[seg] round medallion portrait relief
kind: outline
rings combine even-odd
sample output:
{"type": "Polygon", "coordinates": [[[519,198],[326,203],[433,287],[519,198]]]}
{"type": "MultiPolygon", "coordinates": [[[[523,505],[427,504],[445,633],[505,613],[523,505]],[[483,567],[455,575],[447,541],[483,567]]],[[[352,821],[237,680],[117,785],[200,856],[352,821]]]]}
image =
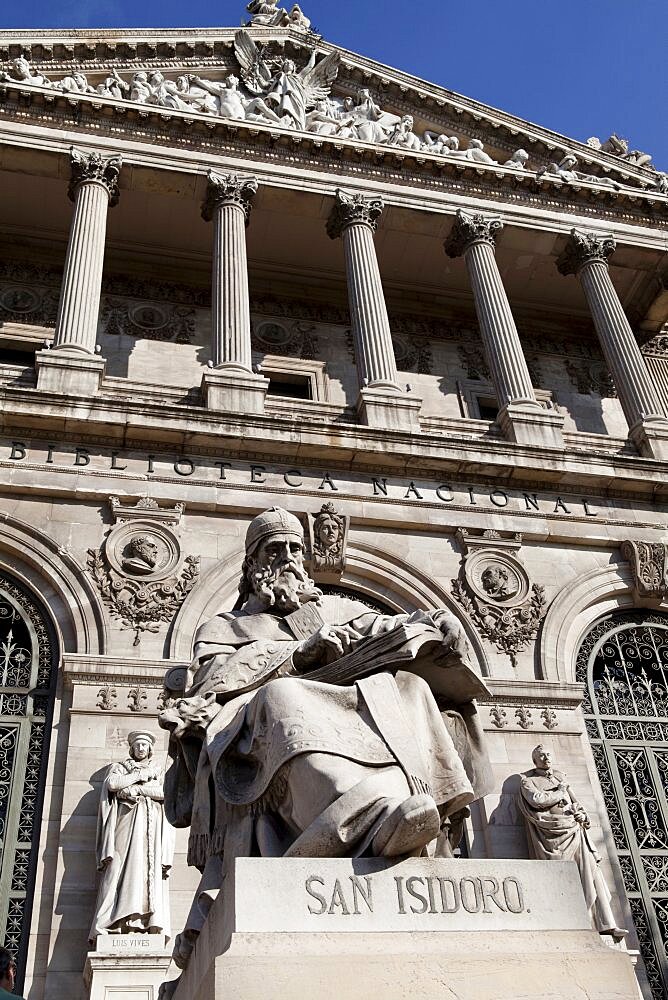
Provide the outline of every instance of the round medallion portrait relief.
{"type": "Polygon", "coordinates": [[[523,565],[509,553],[499,550],[483,550],[472,554],[466,559],[465,570],[467,583],[476,596],[483,602],[507,606],[516,606],[522,604],[527,599],[530,589],[530,581],[523,565]]]}
{"type": "Polygon", "coordinates": [[[105,550],[110,566],[122,575],[140,581],[152,582],[161,580],[174,574],[180,561],[180,547],[178,541],[171,531],[163,526],[152,522],[135,520],[131,522],[117,525],[108,536],[105,546],[105,550]]]}

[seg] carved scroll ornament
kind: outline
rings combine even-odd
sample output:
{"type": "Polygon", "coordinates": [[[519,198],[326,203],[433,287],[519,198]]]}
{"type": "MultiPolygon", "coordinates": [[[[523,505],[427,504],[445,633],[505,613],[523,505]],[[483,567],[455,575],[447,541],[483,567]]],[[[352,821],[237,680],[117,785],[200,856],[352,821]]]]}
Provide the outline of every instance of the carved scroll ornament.
{"type": "Polygon", "coordinates": [[[635,589],[639,597],[648,597],[660,599],[665,599],[668,594],[668,545],[664,543],[652,543],[637,541],[628,541],[623,543],[621,549],[622,557],[629,561],[634,574],[635,589]]]}
{"type": "Polygon", "coordinates": [[[481,635],[509,657],[513,666],[517,667],[517,658],[535,639],[547,608],[544,587],[531,583],[525,568],[517,556],[521,543],[521,534],[503,538],[498,532],[486,531],[477,537],[459,529],[458,538],[465,552],[459,577],[451,582],[453,595],[471,618],[481,635]]]}

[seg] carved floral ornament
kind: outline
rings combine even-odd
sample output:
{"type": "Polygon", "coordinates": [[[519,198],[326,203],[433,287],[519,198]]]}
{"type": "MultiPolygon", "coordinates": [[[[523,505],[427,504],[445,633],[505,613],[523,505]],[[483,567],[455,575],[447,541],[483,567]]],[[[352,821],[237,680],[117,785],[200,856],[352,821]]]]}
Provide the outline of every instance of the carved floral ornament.
{"type": "Polygon", "coordinates": [[[71,174],[68,192],[71,201],[75,200],[77,191],[83,184],[92,183],[102,185],[108,193],[110,207],[114,207],[119,202],[119,192],[118,181],[122,165],[122,160],[121,156],[104,157],[96,152],[83,152],[71,146],[70,153],[71,174]]]}
{"type": "Polygon", "coordinates": [[[564,275],[578,274],[585,265],[592,263],[600,263],[607,266],[608,261],[616,249],[615,239],[611,235],[580,231],[574,228],[571,232],[567,245],[557,260],[557,267],[560,273],[564,275]]]}
{"type": "Polygon", "coordinates": [[[471,618],[481,635],[509,657],[513,666],[517,666],[517,658],[535,639],[547,606],[543,587],[531,583],[526,570],[518,557],[521,546],[521,535],[514,534],[504,538],[499,532],[489,531],[474,535],[460,528],[456,534],[464,552],[459,578],[452,581],[452,594],[471,618]]]}
{"type": "Polygon", "coordinates": [[[143,498],[137,504],[124,506],[117,498],[111,497],[110,503],[115,523],[100,549],[88,549],[88,567],[111,614],[121,622],[121,628],[135,631],[135,645],[139,644],[142,631],[158,633],[164,624],[169,624],[185,599],[198,581],[200,557],[190,556],[183,558],[180,543],[175,532],[184,510],[183,503],[165,510],[150,498],[143,498]]]}
{"type": "Polygon", "coordinates": [[[469,213],[459,209],[450,235],[443,245],[447,255],[453,258],[461,256],[472,246],[477,243],[483,243],[495,248],[497,236],[503,228],[503,224],[500,218],[496,216],[486,216],[480,213],[469,213]]]}
{"type": "Polygon", "coordinates": [[[446,134],[439,126],[417,133],[412,114],[396,114],[380,107],[367,87],[335,96],[331,91],[340,69],[340,56],[336,49],[324,55],[318,48],[319,37],[309,31],[310,22],[296,4],[290,11],[277,6],[277,0],[252,0],[247,9],[253,15],[248,28],[295,28],[305,34],[307,56],[302,67],[278,45],[258,45],[247,29],[237,31],[234,48],[239,73],[206,80],[195,73],[184,73],[168,80],[159,69],[141,69],[125,80],[113,66],[93,85],[84,73],[72,70],[62,79],[52,80],[22,56],[10,61],[0,80],[68,95],[92,95],[106,99],[241,122],[250,122],[428,155],[480,171],[488,168],[533,177],[540,185],[547,179],[555,185],[604,187],[613,190],[642,189],[661,194],[668,194],[668,176],[653,169],[647,154],[636,157],[616,153],[621,163],[643,168],[647,180],[628,176],[623,181],[578,170],[578,156],[565,150],[559,159],[536,170],[528,168],[529,152],[520,148],[502,163],[486,152],[480,139],[471,136],[463,149],[459,136],[446,134]]]}
{"type": "Polygon", "coordinates": [[[375,232],[384,208],[384,204],[381,198],[367,198],[360,193],[349,194],[337,188],[335,204],[330,214],[327,225],[327,232],[331,239],[339,238],[345,230],[354,225],[361,225],[368,226],[375,232]]]}
{"type": "Polygon", "coordinates": [[[232,174],[222,175],[210,170],[207,176],[207,193],[202,208],[202,216],[205,221],[211,221],[216,210],[221,206],[230,205],[240,208],[244,213],[246,225],[249,224],[252,200],[257,192],[259,187],[257,179],[253,177],[244,177],[232,174]]]}
{"type": "Polygon", "coordinates": [[[668,543],[651,543],[639,541],[626,541],[621,548],[621,555],[630,563],[634,576],[634,584],[637,595],[642,598],[652,598],[663,600],[668,596],[668,543]]]}

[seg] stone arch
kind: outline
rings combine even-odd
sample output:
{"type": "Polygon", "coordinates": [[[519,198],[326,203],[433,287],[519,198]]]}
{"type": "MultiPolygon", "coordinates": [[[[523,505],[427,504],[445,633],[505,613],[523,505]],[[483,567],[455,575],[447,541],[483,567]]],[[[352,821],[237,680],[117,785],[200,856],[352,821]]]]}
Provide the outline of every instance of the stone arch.
{"type": "MultiPolygon", "coordinates": [[[[448,608],[462,623],[484,677],[489,675],[488,661],[478,633],[449,593],[427,575],[410,563],[395,556],[379,546],[363,541],[350,540],[347,548],[346,569],[340,581],[342,587],[366,595],[392,607],[397,613],[448,608]]],[[[170,647],[170,657],[182,661],[190,660],[192,653],[192,639],[199,625],[221,611],[233,608],[237,596],[237,587],[244,555],[243,546],[236,546],[225,558],[206,572],[199,585],[187,598],[174,624],[170,647]]]]}
{"type": "Polygon", "coordinates": [[[0,520],[0,568],[4,568],[29,590],[38,594],[49,616],[62,650],[66,652],[101,654],[106,652],[108,640],[106,618],[93,582],[78,561],[44,533],[30,524],[8,515],[1,515],[0,520]]]}
{"type": "Polygon", "coordinates": [[[611,612],[636,608],[668,609],[668,602],[637,598],[635,591],[633,573],[625,561],[586,573],[562,589],[552,603],[544,622],[541,637],[541,653],[542,679],[572,683],[576,680],[575,673],[577,655],[585,636],[598,619],[611,612]]]}

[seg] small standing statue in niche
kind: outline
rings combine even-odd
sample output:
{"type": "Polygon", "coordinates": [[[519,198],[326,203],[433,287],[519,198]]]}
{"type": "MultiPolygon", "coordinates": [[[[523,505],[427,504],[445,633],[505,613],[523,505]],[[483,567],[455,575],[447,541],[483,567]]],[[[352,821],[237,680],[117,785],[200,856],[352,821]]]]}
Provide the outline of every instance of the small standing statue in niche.
{"type": "Polygon", "coordinates": [[[551,752],[540,745],[533,750],[534,769],[522,775],[519,807],[525,818],[530,849],[537,860],[575,861],[579,870],[587,906],[594,926],[600,934],[612,936],[615,941],[622,940],[628,932],[618,926],[611,908],[611,894],[600,869],[601,860],[589,832],[591,824],[588,815],[574,795],[563,772],[553,768],[551,752]]]}
{"type": "Polygon", "coordinates": [[[347,525],[346,518],[342,515],[338,514],[333,504],[325,503],[314,519],[313,529],[312,559],[314,572],[335,572],[342,573],[344,568],[344,551],[347,525]]]}
{"type": "Polygon", "coordinates": [[[92,944],[100,935],[142,933],[170,935],[168,880],[174,849],[174,830],[165,819],[163,801],[164,768],[152,759],[155,737],[150,732],[136,731],[129,734],[130,759],[110,766],[102,786],[98,816],[97,839],[97,863],[101,876],[95,914],[89,937],[92,944]]]}

